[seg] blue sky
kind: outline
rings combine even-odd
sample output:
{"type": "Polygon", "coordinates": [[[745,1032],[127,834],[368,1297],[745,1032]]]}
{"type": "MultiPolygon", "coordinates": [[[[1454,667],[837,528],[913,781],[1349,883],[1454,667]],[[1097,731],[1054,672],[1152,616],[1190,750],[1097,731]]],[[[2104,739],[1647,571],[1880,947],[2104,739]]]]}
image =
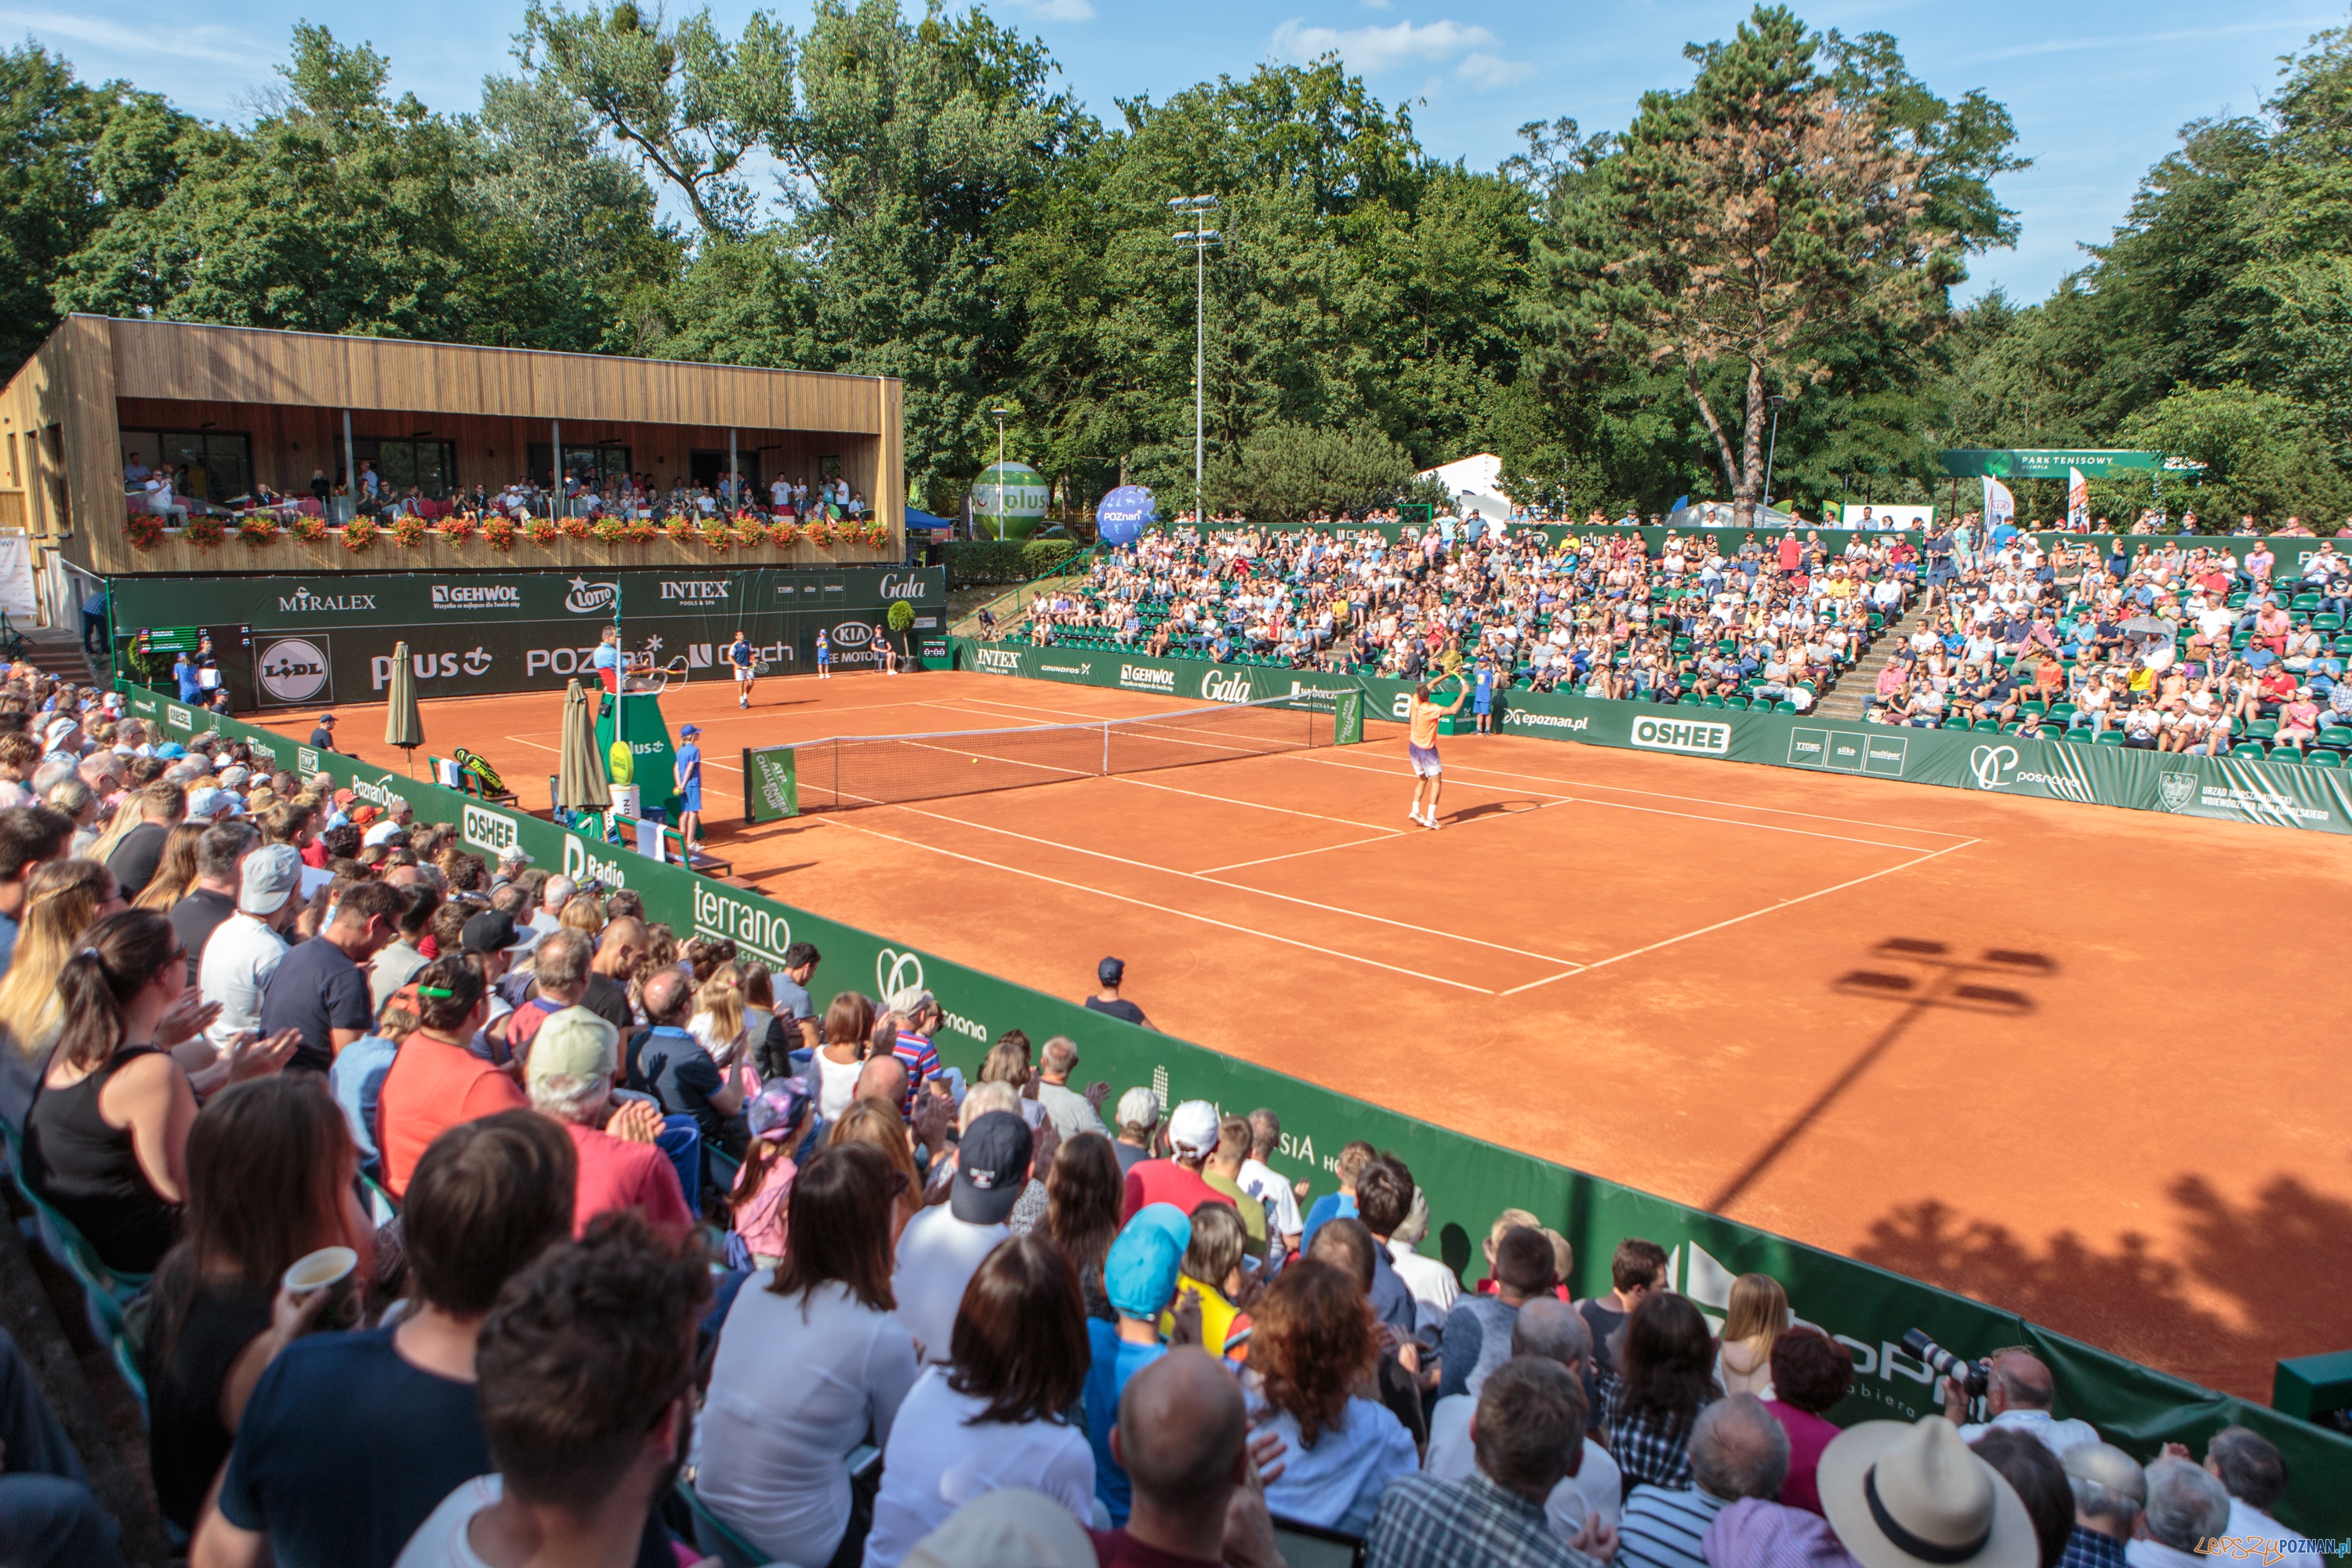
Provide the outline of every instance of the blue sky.
{"type": "MultiPolygon", "coordinates": [[[[1200,79],[1338,49],[1390,104],[1408,101],[1422,142],[1432,154],[1488,168],[1516,149],[1518,125],[1567,113],[1590,131],[1622,127],[1643,90],[1688,80],[1682,45],[1727,36],[1746,9],[1731,4],[1503,5],[1485,0],[1191,0],[1180,6],[1120,0],[998,0],[996,14],[1045,37],[1078,97],[1108,119],[1116,97],[1165,96],[1200,79]]],[[[1998,283],[2021,300],[2042,298],[2124,216],[2138,180],[2191,119],[2250,111],[2273,89],[2279,55],[2300,49],[2312,32],[2345,23],[2346,11],[2300,0],[2254,0],[2221,9],[2173,0],[2054,5],[2007,0],[1965,7],[1908,0],[1798,5],[1813,27],[1894,33],[1914,71],[1948,98],[1980,87],[2009,105],[2033,167],[2001,182],[2001,197],[2022,216],[2021,245],[1975,259],[1969,296],[1998,283]]],[[[393,59],[396,83],[440,110],[471,107],[484,73],[509,69],[509,36],[521,26],[520,1],[410,0],[394,8],[252,0],[239,6],[117,0],[93,13],[54,0],[0,0],[0,37],[37,37],[93,79],[118,75],[207,117],[237,118],[256,89],[268,87],[296,19],[321,21],[342,38],[369,40],[393,59]]],[[[751,9],[742,0],[719,0],[713,15],[732,30],[751,9]]],[[[806,7],[790,0],[775,8],[787,23],[805,18],[806,7]]]]}

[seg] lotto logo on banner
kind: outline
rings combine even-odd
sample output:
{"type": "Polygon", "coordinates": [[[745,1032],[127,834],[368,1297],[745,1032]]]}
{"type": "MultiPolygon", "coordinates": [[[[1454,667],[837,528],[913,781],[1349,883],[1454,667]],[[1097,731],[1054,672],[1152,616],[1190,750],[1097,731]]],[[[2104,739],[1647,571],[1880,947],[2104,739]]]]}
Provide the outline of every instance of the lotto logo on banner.
{"type": "Polygon", "coordinates": [[[463,808],[461,830],[464,842],[495,856],[515,847],[518,841],[518,828],[512,818],[488,808],[469,804],[463,808]]]}
{"type": "Polygon", "coordinates": [[[1172,670],[1122,663],[1118,684],[1126,689],[1162,692],[1173,694],[1175,690],[1175,676],[1172,670]]]}
{"type": "Polygon", "coordinates": [[[1206,700],[1235,703],[1250,701],[1252,692],[1250,678],[1243,674],[1221,675],[1213,670],[1204,674],[1200,684],[1200,695],[1206,700]]]}
{"type": "Polygon", "coordinates": [[[321,635],[314,637],[281,637],[263,647],[255,663],[257,696],[263,706],[283,706],[332,701],[329,637],[321,635]]]}
{"type": "Polygon", "coordinates": [[[793,942],[790,921],[781,909],[764,908],[731,897],[706,884],[698,883],[694,890],[693,921],[696,933],[710,938],[730,940],[774,970],[783,968],[783,953],[793,942]]]}
{"type": "Polygon", "coordinates": [[[576,576],[570,581],[563,605],[566,611],[577,615],[604,614],[614,611],[618,605],[619,586],[617,582],[591,583],[576,576]]]}
{"type": "Polygon", "coordinates": [[[982,647],[976,650],[975,668],[981,670],[1016,675],[1022,670],[1020,654],[1014,649],[988,647],[982,647]]]}
{"type": "Polygon", "coordinates": [[[1725,722],[1644,717],[1635,720],[1631,737],[1633,746],[1685,753],[1719,756],[1727,755],[1733,727],[1725,722]]]}

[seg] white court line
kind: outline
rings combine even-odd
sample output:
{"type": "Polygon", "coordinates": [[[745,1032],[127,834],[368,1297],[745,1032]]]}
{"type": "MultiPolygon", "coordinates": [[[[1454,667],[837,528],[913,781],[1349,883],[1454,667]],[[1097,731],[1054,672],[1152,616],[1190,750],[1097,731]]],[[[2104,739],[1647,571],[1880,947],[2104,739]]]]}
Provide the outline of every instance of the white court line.
{"type": "Polygon", "coordinates": [[[1744,821],[1621,802],[1587,798],[1582,803],[1591,805],[1713,822],[1738,827],[1777,832],[1886,848],[1909,853],[1919,853],[1920,847],[1808,829],[1782,826],[1773,824],[1744,821]]]}
{"type": "Polygon", "coordinates": [[[1220,873],[1350,847],[1386,842],[1391,837],[1402,836],[1402,829],[1393,834],[1347,841],[1227,865],[1205,868],[1202,875],[1213,877],[1220,873]]]}
{"type": "Polygon", "coordinates": [[[1263,803],[1210,795],[1149,781],[1131,774],[1115,774],[1110,776],[1122,783],[1238,805],[1370,829],[1391,837],[1403,835],[1406,830],[1383,827],[1379,825],[1263,803]]]}
{"type": "Polygon", "coordinates": [[[1052,839],[1044,838],[980,822],[921,810],[916,806],[900,805],[890,807],[946,823],[969,827],[1164,875],[1185,879],[1255,896],[1268,898],[1354,919],[1387,925],[1423,935],[1558,963],[1574,962],[1476,939],[1250,886],[1223,881],[1207,875],[1139,861],[1052,839]]]}
{"type": "MultiPolygon", "coordinates": [[[[1955,838],[1966,837],[1948,831],[1795,810],[1617,785],[1603,783],[1472,766],[1448,769],[1448,775],[1483,773],[1488,776],[1531,781],[1578,789],[1596,789],[1615,793],[1717,805],[1738,810],[1867,826],[1879,829],[1955,838]]],[[[1388,776],[1403,776],[1385,768],[1368,767],[1316,753],[1296,753],[1309,762],[1388,776]]]]}
{"type": "Polygon", "coordinates": [[[1925,862],[1980,843],[1981,839],[1972,838],[1923,854],[1907,861],[1706,926],[1496,994],[1507,996],[1701,936],[1901,871],[1910,869],[1925,862]]]}
{"type": "Polygon", "coordinates": [[[1085,893],[1231,931],[1256,939],[1266,940],[1346,961],[1368,965],[1416,979],[1427,980],[1481,994],[1495,995],[1491,990],[1452,980],[1423,969],[1408,969],[1356,954],[1328,948],[1164,905],[1059,879],[1021,867],[993,861],[834,817],[831,824],[943,856],[1029,878],[1074,891],[1085,893]]]}

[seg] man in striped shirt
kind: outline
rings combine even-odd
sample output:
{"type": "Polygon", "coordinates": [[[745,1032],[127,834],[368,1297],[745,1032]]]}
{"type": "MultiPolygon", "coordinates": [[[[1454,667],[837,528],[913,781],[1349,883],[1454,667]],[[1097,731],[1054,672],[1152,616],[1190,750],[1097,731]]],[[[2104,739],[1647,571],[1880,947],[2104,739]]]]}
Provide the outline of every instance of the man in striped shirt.
{"type": "Polygon", "coordinates": [[[1743,1498],[1776,1499],[1788,1470],[1790,1453],[1786,1432],[1755,1395],[1743,1394],[1717,1400],[1701,1410],[1694,1425],[1687,1449],[1695,1489],[1671,1492],[1644,1483],[1633,1489],[1621,1517],[1616,1568],[1707,1568],[1701,1543],[1720,1510],[1743,1498]]]}
{"type": "Polygon", "coordinates": [[[888,1004],[898,1021],[893,1054],[906,1066],[909,1083],[903,1112],[909,1115],[924,1082],[940,1073],[940,1060],[931,1040],[944,1018],[933,994],[921,987],[907,987],[892,994],[888,1004]]]}

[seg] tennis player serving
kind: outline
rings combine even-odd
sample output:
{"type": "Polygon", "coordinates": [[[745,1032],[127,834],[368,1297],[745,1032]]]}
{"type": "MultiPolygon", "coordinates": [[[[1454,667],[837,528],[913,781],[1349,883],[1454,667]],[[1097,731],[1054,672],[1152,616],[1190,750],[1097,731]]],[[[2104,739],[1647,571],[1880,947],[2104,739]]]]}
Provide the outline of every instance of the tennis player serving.
{"type": "Polygon", "coordinates": [[[1459,711],[1470,694],[1467,683],[1461,683],[1452,705],[1441,708],[1433,699],[1433,682],[1425,681],[1417,686],[1409,702],[1408,757],[1417,780],[1410,819],[1434,831],[1439,826],[1436,814],[1443,781],[1437,742],[1440,721],[1459,711]]]}

